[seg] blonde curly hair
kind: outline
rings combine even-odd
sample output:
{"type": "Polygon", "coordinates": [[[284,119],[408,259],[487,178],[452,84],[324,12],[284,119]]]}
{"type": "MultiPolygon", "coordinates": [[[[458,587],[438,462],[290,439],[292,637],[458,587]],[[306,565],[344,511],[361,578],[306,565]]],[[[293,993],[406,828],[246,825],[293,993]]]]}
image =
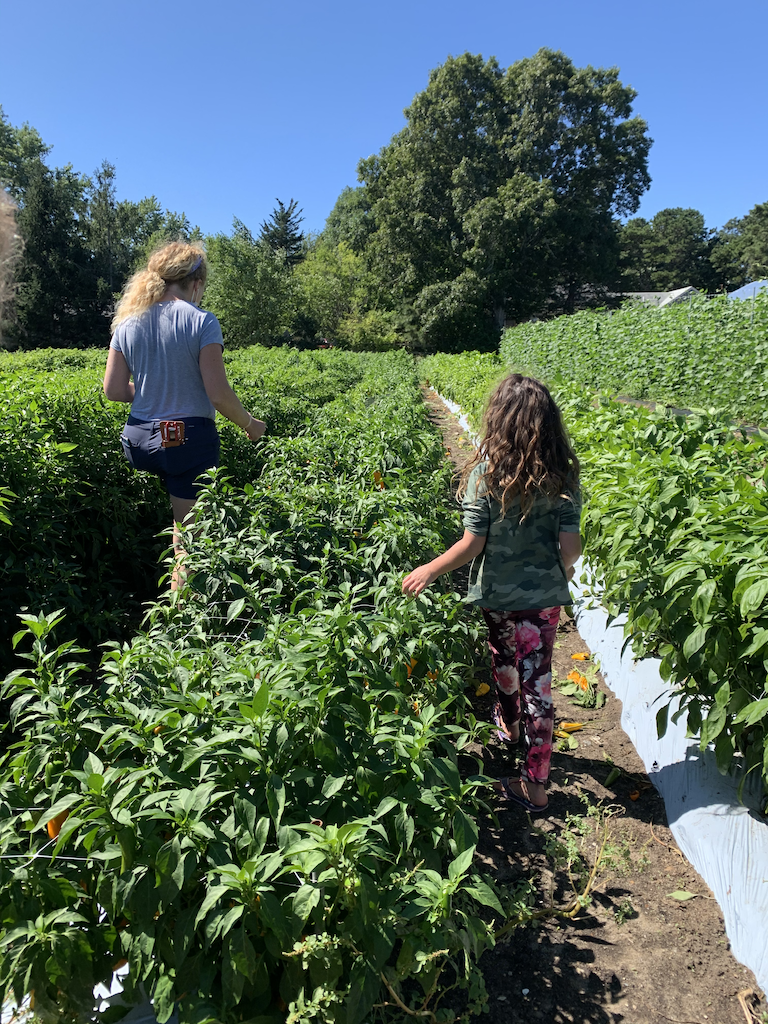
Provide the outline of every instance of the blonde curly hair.
{"type": "Polygon", "coordinates": [[[194,281],[207,282],[207,264],[202,244],[174,241],[163,244],[152,252],[145,268],[135,273],[129,280],[116,308],[112,323],[113,332],[122,321],[130,317],[139,315],[161,300],[169,284],[176,283],[185,288],[194,281]]]}

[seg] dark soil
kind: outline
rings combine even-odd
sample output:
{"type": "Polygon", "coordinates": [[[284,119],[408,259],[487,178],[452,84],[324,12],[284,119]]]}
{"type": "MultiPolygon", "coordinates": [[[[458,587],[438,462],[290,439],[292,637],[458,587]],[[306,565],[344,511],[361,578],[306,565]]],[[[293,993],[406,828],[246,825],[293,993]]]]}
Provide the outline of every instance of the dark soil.
{"type": "MultiPolygon", "coordinates": [[[[567,1024],[751,1024],[768,1022],[768,1014],[752,972],[733,959],[718,905],[707,886],[678,849],[668,827],[663,801],[650,783],[638,754],[620,724],[621,706],[597,675],[597,684],[606,701],[600,708],[584,709],[555,690],[556,722],[581,722],[584,728],[574,734],[578,747],[554,750],[547,814],[531,819],[523,809],[496,799],[497,820],[482,821],[478,857],[484,868],[501,882],[536,881],[538,909],[570,906],[574,893],[566,871],[546,852],[552,841],[578,835],[587,866],[592,865],[601,831],[594,807],[601,806],[606,813],[612,864],[598,872],[588,903],[573,919],[551,916],[513,932],[480,960],[490,1000],[481,1021],[491,1024],[526,1024],[530,1021],[567,1024]],[[695,894],[695,898],[680,901],[669,895],[676,890],[695,894]],[[620,772],[608,788],[605,784],[614,766],[620,772]]],[[[589,662],[574,661],[572,654],[588,652],[572,620],[563,614],[555,649],[552,671],[561,681],[575,668],[588,671],[589,662]]],[[[424,392],[433,422],[443,431],[446,448],[459,469],[471,450],[457,423],[432,392],[424,392]]],[[[486,774],[499,778],[514,774],[516,757],[495,736],[490,745],[470,752],[483,759],[486,774]]],[[[472,695],[477,716],[488,720],[492,693],[480,696],[472,695]]],[[[487,669],[478,669],[478,677],[490,682],[487,669]]],[[[583,891],[587,873],[575,882],[583,891]]]]}

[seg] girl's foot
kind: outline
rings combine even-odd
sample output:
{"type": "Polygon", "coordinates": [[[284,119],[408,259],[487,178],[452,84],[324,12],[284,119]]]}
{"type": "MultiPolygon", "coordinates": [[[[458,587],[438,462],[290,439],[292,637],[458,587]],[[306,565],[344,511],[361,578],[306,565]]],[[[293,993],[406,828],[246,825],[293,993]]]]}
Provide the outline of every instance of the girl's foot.
{"type": "Polygon", "coordinates": [[[523,807],[531,813],[536,813],[546,810],[548,806],[548,800],[546,796],[545,788],[543,784],[531,782],[523,778],[518,779],[504,778],[494,783],[494,787],[501,796],[523,807]]]}
{"type": "Polygon", "coordinates": [[[491,714],[493,722],[496,728],[497,737],[504,743],[511,746],[515,745],[519,742],[520,734],[520,724],[519,720],[510,727],[504,720],[501,704],[497,701],[493,705],[491,714]]]}

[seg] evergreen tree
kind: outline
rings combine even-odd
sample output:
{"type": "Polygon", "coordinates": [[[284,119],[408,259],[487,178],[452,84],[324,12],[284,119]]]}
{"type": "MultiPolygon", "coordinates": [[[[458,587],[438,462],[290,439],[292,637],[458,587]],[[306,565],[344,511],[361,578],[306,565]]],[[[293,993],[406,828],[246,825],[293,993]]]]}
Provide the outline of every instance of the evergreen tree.
{"type": "Polygon", "coordinates": [[[263,222],[260,229],[260,240],[274,252],[282,252],[289,266],[294,266],[304,258],[303,248],[304,234],[298,229],[303,218],[301,214],[303,210],[297,210],[297,201],[291,199],[287,207],[277,198],[278,207],[273,210],[269,220],[263,222]]]}
{"type": "Polygon", "coordinates": [[[94,281],[93,257],[83,233],[87,181],[75,174],[70,167],[52,171],[39,160],[30,169],[18,218],[19,231],[23,239],[23,249],[17,272],[18,285],[15,304],[15,322],[8,334],[23,347],[55,346],[62,347],[80,347],[105,342],[108,335],[108,321],[99,308],[94,281]]]}

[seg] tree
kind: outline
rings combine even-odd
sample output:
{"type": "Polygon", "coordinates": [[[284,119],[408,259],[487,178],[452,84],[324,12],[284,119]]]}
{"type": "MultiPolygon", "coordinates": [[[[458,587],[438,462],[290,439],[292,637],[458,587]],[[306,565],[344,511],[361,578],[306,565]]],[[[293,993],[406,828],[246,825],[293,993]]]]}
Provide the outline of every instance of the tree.
{"type": "Polygon", "coordinates": [[[380,350],[395,347],[399,342],[399,319],[396,313],[385,308],[381,302],[375,280],[362,257],[344,240],[335,245],[328,241],[324,234],[309,247],[306,258],[293,272],[295,310],[293,323],[294,333],[312,343],[320,338],[328,338],[341,347],[357,349],[380,350]]]}
{"type": "Polygon", "coordinates": [[[10,124],[0,105],[0,185],[7,189],[16,200],[23,198],[24,192],[30,180],[30,176],[50,151],[51,147],[44,144],[38,132],[25,122],[21,128],[16,128],[10,124]]]}
{"type": "Polygon", "coordinates": [[[115,266],[118,260],[116,251],[120,246],[122,239],[118,239],[116,190],[115,185],[115,167],[105,160],[95,173],[93,180],[89,183],[87,235],[94,257],[94,272],[97,279],[96,283],[98,302],[107,308],[111,303],[114,291],[122,288],[124,274],[119,272],[126,268],[115,266]]]}
{"type": "Polygon", "coordinates": [[[204,304],[220,319],[227,344],[237,346],[259,343],[274,344],[289,326],[292,306],[292,286],[290,270],[283,255],[256,241],[242,222],[235,220],[232,236],[220,234],[206,238],[206,246],[211,271],[204,304]]]}
{"type": "Polygon", "coordinates": [[[368,191],[364,185],[356,188],[344,187],[326,221],[323,231],[324,240],[334,246],[344,242],[357,254],[364,252],[369,239],[375,228],[368,191]]]}
{"type": "Polygon", "coordinates": [[[274,209],[269,219],[262,223],[260,231],[260,240],[275,253],[282,252],[289,267],[295,266],[303,257],[303,245],[304,237],[298,228],[303,218],[299,215],[303,212],[297,209],[298,204],[295,200],[291,199],[287,207],[277,198],[278,207],[274,209]]]}
{"type": "Polygon", "coordinates": [[[16,222],[16,204],[8,193],[0,189],[0,345],[2,345],[3,311],[12,294],[14,266],[19,256],[19,239],[16,222]]]}
{"type": "Polygon", "coordinates": [[[425,345],[491,343],[506,318],[521,319],[541,310],[547,296],[560,295],[563,307],[572,308],[581,285],[609,280],[618,255],[614,217],[635,210],[648,183],[647,158],[650,143],[643,120],[630,117],[634,91],[619,82],[617,69],[577,69],[562,53],[544,50],[502,72],[495,60],[469,54],[450,59],[431,73],[429,83],[406,111],[407,125],[378,155],[361,162],[357,173],[364,187],[364,214],[373,225],[365,250],[374,268],[391,289],[395,300],[410,303],[425,345]]]}
{"type": "Polygon", "coordinates": [[[22,347],[54,346],[63,347],[82,347],[107,340],[108,324],[98,305],[94,281],[91,253],[83,233],[86,180],[75,174],[70,167],[52,171],[40,161],[30,171],[18,217],[19,230],[23,240],[23,248],[17,271],[18,284],[15,303],[15,321],[8,334],[22,347]]]}
{"type": "Polygon", "coordinates": [[[727,290],[732,290],[752,281],[768,278],[768,202],[754,206],[743,218],[735,218],[727,222],[717,236],[712,253],[711,260],[719,285],[727,290]]]}
{"type": "Polygon", "coordinates": [[[622,287],[629,291],[664,291],[689,286],[708,291],[714,287],[715,281],[710,257],[713,245],[713,233],[705,227],[704,217],[699,211],[691,208],[668,208],[658,212],[650,221],[640,218],[630,219],[620,230],[622,287]]]}

